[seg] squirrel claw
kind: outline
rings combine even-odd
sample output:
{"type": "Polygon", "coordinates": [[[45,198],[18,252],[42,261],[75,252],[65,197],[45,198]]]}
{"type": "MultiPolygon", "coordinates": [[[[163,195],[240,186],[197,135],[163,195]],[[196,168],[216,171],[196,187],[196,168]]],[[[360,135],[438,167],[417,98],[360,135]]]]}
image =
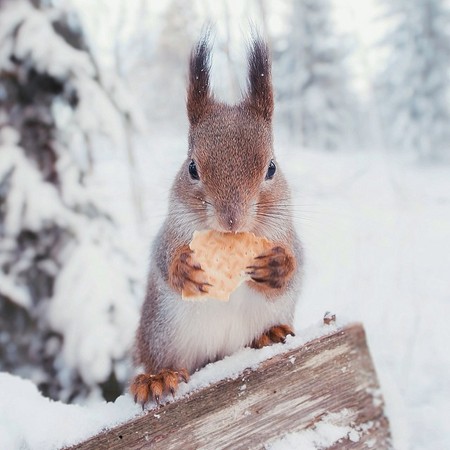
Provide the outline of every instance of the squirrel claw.
{"type": "Polygon", "coordinates": [[[146,403],[151,399],[154,400],[158,407],[161,406],[161,395],[171,392],[173,398],[178,387],[179,382],[183,381],[187,383],[189,379],[189,375],[186,369],[182,369],[178,371],[166,369],[157,374],[140,374],[135,377],[130,387],[131,394],[134,395],[134,401],[141,404],[143,411],[146,403]]]}
{"type": "Polygon", "coordinates": [[[277,246],[272,249],[268,252],[255,257],[255,264],[246,267],[247,271],[246,273],[250,276],[252,280],[260,285],[262,289],[279,289],[285,286],[292,275],[295,265],[295,261],[293,257],[281,247],[277,246]]]}
{"type": "Polygon", "coordinates": [[[208,289],[205,287],[212,286],[211,284],[205,282],[205,283],[200,282],[198,283],[192,280],[187,280],[188,282],[184,285],[183,292],[183,293],[187,293],[189,295],[195,295],[199,293],[208,293],[208,289]]]}
{"type": "Polygon", "coordinates": [[[182,369],[177,372],[175,372],[178,376],[178,381],[184,381],[186,384],[189,380],[189,374],[187,370],[186,369],[182,369]]]}
{"type": "Polygon", "coordinates": [[[285,250],[280,246],[277,246],[273,248],[268,252],[255,257],[255,259],[260,260],[265,258],[269,258],[274,256],[275,255],[281,255],[285,254],[285,250]]]}
{"type": "Polygon", "coordinates": [[[179,249],[178,256],[175,256],[169,270],[169,283],[176,292],[186,292],[190,294],[207,293],[207,287],[212,285],[206,282],[204,275],[204,271],[201,267],[192,257],[192,250],[186,245],[179,249]]]}
{"type": "Polygon", "coordinates": [[[295,336],[293,329],[289,325],[281,324],[276,326],[271,327],[268,331],[264,332],[261,336],[253,340],[251,347],[257,349],[277,343],[285,343],[287,335],[295,336]]]}
{"type": "Polygon", "coordinates": [[[208,290],[203,287],[206,286],[212,286],[211,284],[207,283],[203,283],[203,284],[198,287],[200,288],[198,288],[200,292],[204,293],[208,293],[208,290]]]}

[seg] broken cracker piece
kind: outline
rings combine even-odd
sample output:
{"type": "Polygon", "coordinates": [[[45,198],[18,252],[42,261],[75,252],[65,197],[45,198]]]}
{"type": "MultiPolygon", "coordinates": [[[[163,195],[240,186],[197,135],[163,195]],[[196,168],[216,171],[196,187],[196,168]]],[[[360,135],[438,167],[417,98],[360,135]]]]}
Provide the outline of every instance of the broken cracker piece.
{"type": "Polygon", "coordinates": [[[206,293],[197,293],[193,295],[184,291],[181,298],[190,300],[212,298],[224,301],[228,301],[232,292],[243,282],[252,278],[246,273],[248,266],[254,264],[254,258],[272,249],[275,245],[264,237],[259,237],[247,232],[233,233],[225,233],[212,230],[195,231],[190,246],[193,253],[192,258],[204,269],[206,281],[211,285],[206,293]]]}

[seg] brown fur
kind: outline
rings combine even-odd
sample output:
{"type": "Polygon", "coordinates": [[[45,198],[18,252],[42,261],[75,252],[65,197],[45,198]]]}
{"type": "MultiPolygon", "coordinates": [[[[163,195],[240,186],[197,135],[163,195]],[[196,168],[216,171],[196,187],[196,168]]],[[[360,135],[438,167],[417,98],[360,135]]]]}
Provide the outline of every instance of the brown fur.
{"type": "Polygon", "coordinates": [[[198,124],[207,113],[213,102],[212,95],[210,91],[209,80],[210,76],[210,55],[208,45],[208,36],[205,36],[197,45],[191,54],[189,72],[189,81],[187,93],[187,111],[189,120],[192,126],[198,124]]]}
{"type": "Polygon", "coordinates": [[[274,107],[273,93],[271,77],[271,67],[268,46],[261,40],[256,38],[249,56],[249,93],[246,102],[259,116],[270,122],[272,118],[274,107]]]}

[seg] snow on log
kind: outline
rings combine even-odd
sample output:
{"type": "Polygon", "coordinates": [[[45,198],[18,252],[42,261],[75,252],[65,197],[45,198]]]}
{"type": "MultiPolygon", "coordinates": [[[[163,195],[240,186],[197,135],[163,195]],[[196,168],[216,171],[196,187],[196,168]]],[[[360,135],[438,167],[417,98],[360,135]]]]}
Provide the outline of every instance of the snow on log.
{"type": "Polygon", "coordinates": [[[300,443],[307,439],[320,448],[343,449],[362,449],[373,448],[379,450],[392,448],[388,419],[384,413],[384,402],[367,345],[364,330],[361,324],[352,324],[262,362],[256,370],[247,369],[237,379],[220,381],[114,428],[71,448],[79,450],[122,449],[171,449],[272,448],[283,447],[289,440],[300,443]]]}

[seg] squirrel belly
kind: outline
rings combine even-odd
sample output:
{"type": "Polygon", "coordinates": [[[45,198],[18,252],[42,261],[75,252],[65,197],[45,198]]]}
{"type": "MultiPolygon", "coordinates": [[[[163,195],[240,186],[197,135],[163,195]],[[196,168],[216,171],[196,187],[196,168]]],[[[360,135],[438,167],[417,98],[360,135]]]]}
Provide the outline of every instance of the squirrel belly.
{"type": "Polygon", "coordinates": [[[294,290],[289,290],[275,300],[270,300],[244,283],[232,294],[228,302],[223,302],[212,299],[194,302],[180,300],[181,296],[171,290],[160,276],[153,274],[151,278],[136,341],[136,363],[143,365],[146,372],[155,373],[164,368],[185,368],[191,373],[209,363],[225,357],[248,345],[265,331],[273,326],[281,323],[292,324],[297,294],[294,290]],[[158,301],[152,296],[158,294],[158,301]]]}

